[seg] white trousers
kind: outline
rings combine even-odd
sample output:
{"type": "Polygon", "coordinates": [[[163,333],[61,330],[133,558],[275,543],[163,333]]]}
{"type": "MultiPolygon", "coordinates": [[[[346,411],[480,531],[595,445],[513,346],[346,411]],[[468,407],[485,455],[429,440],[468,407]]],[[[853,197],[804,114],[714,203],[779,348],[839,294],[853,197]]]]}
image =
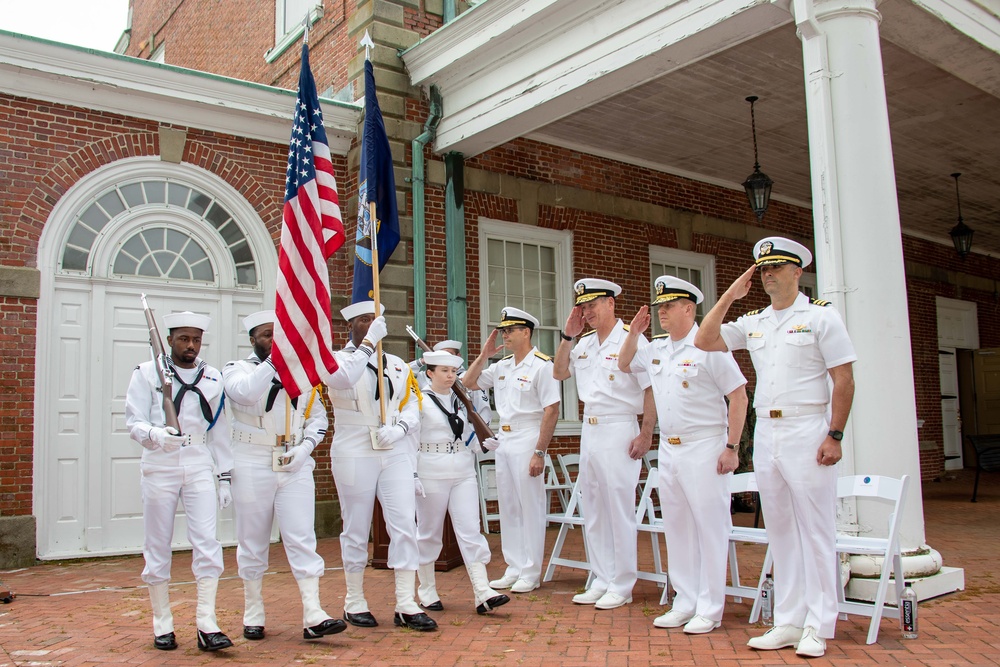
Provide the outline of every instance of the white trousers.
{"type": "Polygon", "coordinates": [[[311,457],[299,472],[292,473],[272,471],[272,447],[239,443],[234,445],[234,465],[232,480],[238,542],[237,559],[240,578],[252,580],[262,579],[268,567],[271,529],[276,515],[282,540],[292,574],[297,579],[322,577],[326,563],[316,552],[315,519],[315,487],[312,472],[316,465],[311,457]]]}
{"type": "Polygon", "coordinates": [[[504,576],[514,576],[533,584],[540,583],[543,563],[547,507],[547,497],[544,487],[544,476],[530,477],[529,467],[539,436],[539,430],[531,428],[521,431],[514,431],[501,434],[501,443],[496,452],[496,469],[502,552],[507,566],[504,576]]]}
{"type": "Polygon", "coordinates": [[[632,460],[628,454],[630,443],[639,433],[638,422],[632,421],[597,425],[584,423],[581,436],[581,456],[578,481],[581,492],[581,509],[586,530],[586,542],[593,579],[590,589],[607,591],[629,598],[637,578],[637,530],[635,518],[636,492],[642,460],[632,460]]]}
{"type": "Polygon", "coordinates": [[[834,466],[820,466],[816,460],[817,451],[830,427],[824,414],[791,418],[773,419],[757,418],[753,459],[771,551],[774,559],[775,625],[811,626],[817,629],[820,637],[831,639],[834,635],[837,618],[836,495],[837,472],[834,466]]]}
{"type": "Polygon", "coordinates": [[[416,507],[419,561],[421,565],[433,563],[439,556],[442,548],[445,514],[450,515],[453,528],[465,563],[490,563],[491,554],[488,544],[480,531],[479,491],[475,471],[475,455],[467,449],[451,454],[429,453],[422,452],[418,454],[418,471],[426,496],[416,498],[416,507]]]}
{"type": "Polygon", "coordinates": [[[672,607],[674,611],[702,616],[713,621],[722,621],[724,608],[729,536],[731,530],[730,497],[729,486],[731,474],[719,475],[716,471],[719,456],[725,450],[726,436],[722,435],[676,446],[661,441],[659,459],[660,473],[658,490],[661,503],[668,557],[668,576],[676,594],[672,607]]]}
{"type": "Polygon", "coordinates": [[[413,467],[408,451],[392,450],[386,453],[368,457],[331,457],[331,465],[341,506],[343,525],[340,541],[345,573],[362,572],[368,563],[368,545],[376,497],[381,504],[390,541],[387,564],[389,568],[416,571],[419,565],[415,511],[415,486],[413,480],[413,467]]]}
{"type": "Polygon", "coordinates": [[[154,585],[169,582],[172,555],[171,544],[174,528],[174,520],[179,501],[183,504],[187,528],[187,537],[192,546],[192,569],[195,579],[218,578],[223,572],[222,548],[216,537],[216,512],[217,494],[212,468],[205,465],[179,466],[165,466],[144,463],[140,465],[143,508],[144,543],[143,552],[145,564],[141,579],[147,584],[154,585]]]}

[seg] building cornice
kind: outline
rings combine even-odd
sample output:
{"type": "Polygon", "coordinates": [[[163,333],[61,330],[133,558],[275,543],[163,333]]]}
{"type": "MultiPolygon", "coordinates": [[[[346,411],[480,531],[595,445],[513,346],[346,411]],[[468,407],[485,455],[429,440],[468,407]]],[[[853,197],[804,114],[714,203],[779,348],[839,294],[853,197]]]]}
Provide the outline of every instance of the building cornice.
{"type": "MultiPolygon", "coordinates": [[[[281,144],[288,143],[295,92],[269,86],[105,52],[82,48],[0,30],[0,93],[97,110],[281,144]]],[[[323,98],[324,118],[331,150],[335,154],[346,155],[355,136],[361,112],[360,106],[323,98]]]]}

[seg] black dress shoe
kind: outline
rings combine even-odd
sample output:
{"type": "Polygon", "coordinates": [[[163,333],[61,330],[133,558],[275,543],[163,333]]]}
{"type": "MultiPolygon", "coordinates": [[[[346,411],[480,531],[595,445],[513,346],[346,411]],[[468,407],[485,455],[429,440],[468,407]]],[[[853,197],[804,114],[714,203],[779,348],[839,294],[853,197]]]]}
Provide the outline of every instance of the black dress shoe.
{"type": "Polygon", "coordinates": [[[154,638],[154,648],[161,650],[175,650],[178,646],[173,631],[162,635],[156,636],[154,638]]]}
{"type": "Polygon", "coordinates": [[[233,646],[232,642],[224,633],[220,632],[206,633],[198,630],[197,634],[198,642],[198,648],[203,651],[209,652],[221,650],[233,646]]]}
{"type": "Polygon", "coordinates": [[[254,641],[265,639],[265,630],[264,626],[244,626],[243,633],[244,638],[254,641]]]}
{"type": "Polygon", "coordinates": [[[444,606],[440,600],[439,600],[427,605],[422,604],[420,605],[423,609],[436,612],[444,610],[444,606]]]}
{"type": "Polygon", "coordinates": [[[370,612],[350,613],[344,611],[344,620],[352,625],[365,628],[378,626],[378,623],[375,618],[370,612]]]}
{"type": "Polygon", "coordinates": [[[394,624],[400,627],[404,626],[417,631],[432,631],[437,629],[437,623],[425,613],[409,614],[404,614],[396,612],[394,616],[394,624]]]}
{"type": "Polygon", "coordinates": [[[318,639],[324,636],[336,634],[342,632],[347,629],[347,625],[343,620],[332,619],[328,618],[320,623],[311,627],[303,628],[303,638],[307,640],[313,640],[318,639]]]}
{"type": "Polygon", "coordinates": [[[504,594],[500,594],[490,598],[485,602],[476,607],[476,612],[481,615],[487,614],[496,608],[509,602],[510,598],[504,594]]]}

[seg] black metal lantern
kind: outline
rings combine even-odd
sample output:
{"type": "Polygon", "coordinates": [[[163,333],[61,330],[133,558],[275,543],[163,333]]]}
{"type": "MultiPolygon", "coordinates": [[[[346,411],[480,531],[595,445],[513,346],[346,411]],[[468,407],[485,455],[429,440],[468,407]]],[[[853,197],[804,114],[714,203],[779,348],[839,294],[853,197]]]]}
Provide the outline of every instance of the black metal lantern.
{"type": "Polygon", "coordinates": [[[958,179],[962,173],[954,173],[950,175],[955,179],[958,214],[958,223],[953,227],[949,233],[952,239],[955,248],[960,257],[964,259],[971,251],[971,249],[974,231],[964,223],[962,218],[958,179]]]}
{"type": "Polygon", "coordinates": [[[755,96],[750,96],[745,99],[750,103],[753,142],[755,163],[753,172],[743,183],[751,208],[760,222],[767,210],[769,203],[773,181],[760,170],[755,127],[754,104],[759,98],[755,96]]]}

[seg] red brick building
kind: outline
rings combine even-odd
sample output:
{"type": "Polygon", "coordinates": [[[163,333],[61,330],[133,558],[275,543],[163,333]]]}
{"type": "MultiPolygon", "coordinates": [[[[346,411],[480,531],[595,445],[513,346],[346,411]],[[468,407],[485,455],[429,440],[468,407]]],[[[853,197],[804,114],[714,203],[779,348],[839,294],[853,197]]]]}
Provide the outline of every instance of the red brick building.
{"type": "MultiPolygon", "coordinates": [[[[372,58],[396,164],[403,240],[382,277],[393,351],[413,354],[401,326],[412,321],[429,339],[458,338],[473,356],[506,302],[540,314],[539,346],[551,352],[570,305],[570,285],[579,277],[598,274],[624,286],[618,314],[627,320],[649,297],[651,277],[671,271],[701,284],[709,304],[747,267],[753,242],[770,234],[788,235],[813,246],[816,213],[806,107],[801,49],[787,6],[702,2],[706,23],[692,32],[666,3],[490,2],[466,4],[437,0],[366,0],[312,4],[284,0],[251,8],[231,0],[208,3],[132,0],[131,26],[117,49],[126,55],[279,87],[295,87],[302,14],[309,13],[312,68],[322,95],[350,102],[362,98],[364,51],[357,45],[367,29],[376,43],[372,58]],[[738,183],[752,170],[747,94],[761,95],[756,116],[761,168],[777,181],[767,213],[758,221],[738,183]],[[242,25],[241,37],[219,45],[219,25],[242,25]]],[[[920,476],[931,480],[950,466],[971,464],[955,425],[958,399],[943,398],[942,380],[973,383],[973,350],[1000,347],[996,331],[1000,238],[986,226],[1000,214],[1000,184],[989,167],[999,139],[986,120],[1000,111],[996,91],[984,72],[997,62],[998,44],[915,7],[884,7],[881,45],[893,151],[905,293],[887,287],[887,297],[905,298],[913,372],[912,391],[897,398],[916,403],[920,476]],[[952,171],[961,171],[963,214],[977,233],[971,256],[959,258],[946,234],[956,220],[952,171]],[[942,367],[941,348],[959,361],[942,367]],[[966,53],[961,64],[947,54],[966,53]]],[[[26,269],[37,283],[47,281],[38,248],[52,212],[76,182],[106,163],[162,153],[163,135],[156,122],[73,106],[57,107],[1,90],[19,129],[0,149],[34,136],[51,158],[39,163],[35,150],[18,169],[0,211],[16,245],[4,246],[3,271],[26,269]],[[98,156],[66,168],[61,162],[92,144],[98,156]],[[58,131],[40,138],[39,123],[58,131]]],[[[262,142],[191,129],[178,164],[211,172],[243,194],[273,241],[280,202],[281,141],[262,142]]],[[[39,514],[42,441],[3,464],[2,516],[39,514]],[[21,490],[8,498],[8,478],[21,490]]],[[[51,348],[8,341],[21,366],[10,386],[22,396],[15,413],[2,417],[4,439],[11,445],[18,425],[38,425],[37,353],[51,348]]],[[[4,320],[33,334],[38,310],[51,310],[37,288],[4,296],[4,320]]],[[[569,385],[556,446],[567,452],[576,447],[580,413],[569,385]]],[[[349,222],[354,217],[355,144],[337,172],[349,222]]],[[[341,251],[331,266],[336,293],[349,295],[352,253],[341,251]]],[[[810,276],[804,285],[812,294],[837,301],[842,283],[810,276]]],[[[962,383],[962,418],[966,433],[978,428],[972,391],[962,383]]],[[[754,291],[744,306],[748,310],[765,304],[762,292],[754,291]]],[[[322,474],[323,501],[331,501],[332,481],[322,474]]],[[[875,321],[864,335],[879,338],[882,326],[875,321]]],[[[887,350],[899,340],[887,334],[887,350]]]]}

